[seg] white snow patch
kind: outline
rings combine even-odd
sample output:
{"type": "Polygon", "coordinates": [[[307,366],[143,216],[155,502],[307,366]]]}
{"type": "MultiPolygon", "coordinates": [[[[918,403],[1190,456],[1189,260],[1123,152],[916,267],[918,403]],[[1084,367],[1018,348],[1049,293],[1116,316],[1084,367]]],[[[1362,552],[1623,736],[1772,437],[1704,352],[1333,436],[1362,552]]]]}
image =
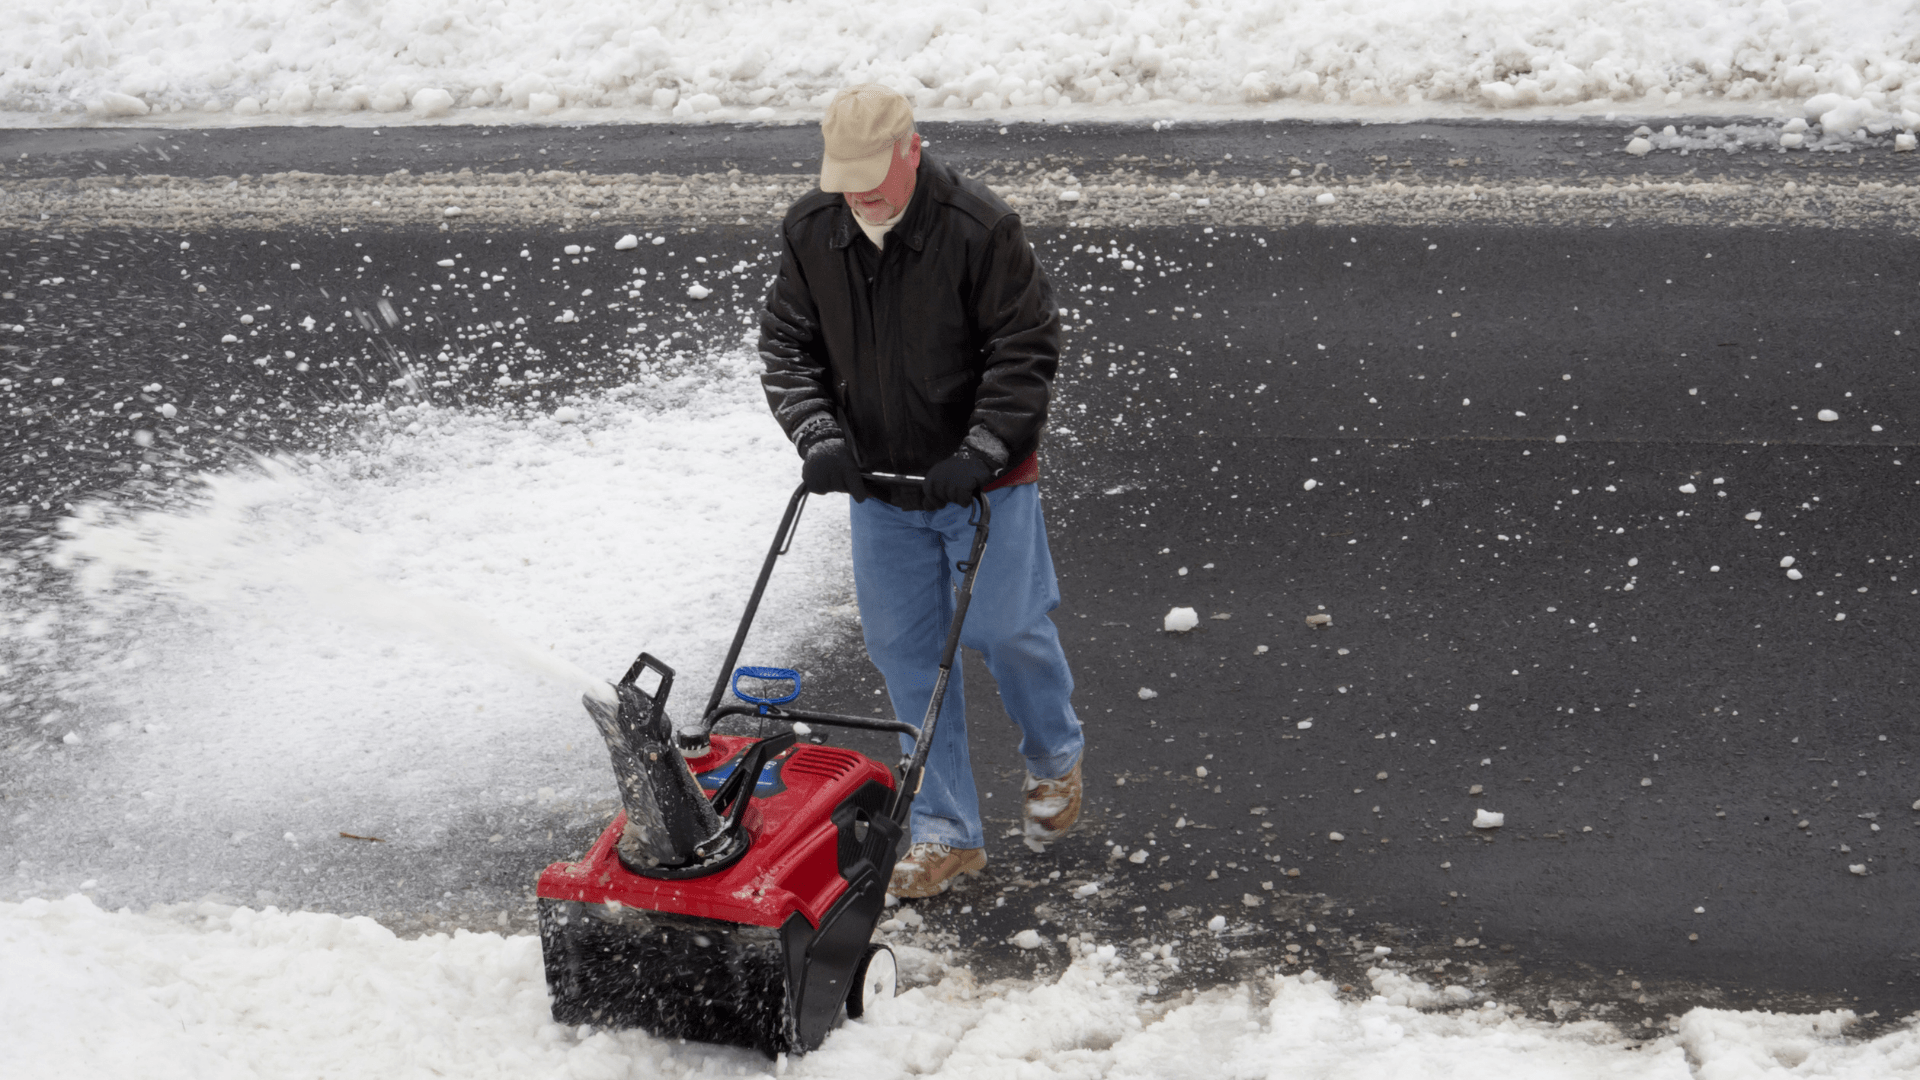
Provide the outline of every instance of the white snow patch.
{"type": "Polygon", "coordinates": [[[1200,621],[1195,608],[1175,606],[1163,617],[1163,631],[1183,633],[1193,630],[1200,621]]]}
{"type": "Polygon", "coordinates": [[[882,0],[845,0],[836,19],[787,0],[629,0],[611,7],[591,0],[425,0],[393,11],[320,0],[156,0],[127,15],[120,0],[68,0],[54,7],[23,5],[0,37],[0,112],[152,119],[180,116],[301,117],[412,110],[411,118],[485,115],[487,122],[626,117],[681,120],[815,119],[830,93],[855,82],[880,82],[904,92],[924,118],[971,115],[1071,119],[1147,113],[1170,116],[1386,114],[1764,112],[1801,114],[1840,134],[1896,123],[1920,108],[1906,58],[1920,46],[1920,11],[1902,0],[1783,5],[1776,0],[1568,0],[1539,4],[1393,0],[1357,7],[1342,0],[1311,0],[1279,6],[1248,0],[1140,0],[1124,5],[932,0],[906,18],[882,0]]]}
{"type": "MultiPolygon", "coordinates": [[[[369,919],[200,903],[140,914],[107,912],[80,895],[0,906],[0,969],[0,1029],[13,1069],[26,1076],[299,1077],[381,1080],[395,1076],[527,1077],[766,1076],[784,1071],[754,1051],[653,1038],[641,1032],[565,1028],[551,1022],[537,937],[461,932],[402,940],[369,919]]],[[[1313,971],[1209,989],[1165,1008],[1147,1008],[1146,992],[1110,945],[1083,945],[1067,970],[1052,979],[980,985],[970,972],[946,970],[935,955],[899,945],[903,968],[930,978],[834,1030],[819,1050],[785,1061],[785,1077],[890,1080],[1034,1075],[1197,1080],[1270,1074],[1275,1061],[1300,1076],[1460,1076],[1562,1080],[1742,1080],[1785,1076],[1866,1080],[1909,1075],[1920,1062],[1920,1031],[1903,1024],[1872,1041],[1847,1040],[1851,1012],[1789,1015],[1693,1008],[1660,1038],[1630,1037],[1602,1021],[1548,1023],[1496,1005],[1465,1009],[1473,993],[1462,986],[1435,987],[1384,966],[1367,970],[1372,996],[1343,1000],[1334,984],[1313,971]]],[[[1040,932],[1026,928],[1012,942],[1028,950],[1049,944],[1040,932]]],[[[1228,933],[1228,917],[1217,913],[1204,924],[1213,934],[1228,933]]]]}
{"type": "MultiPolygon", "coordinates": [[[[152,793],[140,806],[141,868],[162,895],[202,895],[186,875],[250,877],[255,853],[201,839],[236,832],[330,837],[360,821],[391,823],[390,842],[441,845],[464,814],[548,787],[568,804],[612,798],[606,755],[579,704],[645,649],[696,673],[717,666],[797,471],[790,447],[765,409],[753,355],[742,349],[688,374],[656,376],[643,409],[620,394],[560,406],[551,417],[412,408],[405,426],[370,424],[360,448],[280,460],[206,478],[191,501],[164,511],[85,503],[66,524],[58,555],[81,595],[64,615],[74,625],[142,627],[135,660],[86,688],[98,715],[131,717],[168,737],[125,741],[89,767],[113,790],[152,793]]],[[[756,620],[754,653],[772,661],[830,620],[830,598],[849,587],[844,514],[810,513],[756,620]]],[[[77,813],[63,830],[123,829],[126,804],[117,798],[77,813]]]]}
{"type": "Polygon", "coordinates": [[[1483,829],[1493,829],[1502,827],[1504,823],[1504,814],[1477,807],[1474,820],[1472,824],[1474,828],[1483,829]]]}

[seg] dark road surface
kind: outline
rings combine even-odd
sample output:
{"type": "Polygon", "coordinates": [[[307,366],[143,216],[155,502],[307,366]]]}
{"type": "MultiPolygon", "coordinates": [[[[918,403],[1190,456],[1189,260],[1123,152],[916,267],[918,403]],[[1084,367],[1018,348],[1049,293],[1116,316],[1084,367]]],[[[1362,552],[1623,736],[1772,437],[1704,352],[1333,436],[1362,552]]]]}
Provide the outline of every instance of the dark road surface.
{"type": "MultiPolygon", "coordinates": [[[[1744,227],[1442,225],[1033,229],[1071,327],[1042,475],[1065,602],[1058,614],[1090,735],[1086,824],[1044,855],[993,837],[986,877],[917,907],[928,944],[962,947],[990,972],[1049,962],[1001,944],[1016,930],[1201,941],[1179,978],[1195,983],[1312,965],[1356,983],[1380,945],[1422,979],[1472,984],[1543,1010],[1563,999],[1622,1022],[1712,1004],[1911,1013],[1920,1003],[1920,734],[1911,703],[1919,673],[1917,249],[1907,233],[1744,227]],[[1161,630],[1172,607],[1196,609],[1196,631],[1161,630]],[[1199,930],[1216,913],[1247,927],[1222,940],[1199,930]],[[1474,828],[1479,810],[1505,815],[1499,829],[1474,828]]],[[[44,533],[70,499],[271,446],[321,445],[343,425],[322,408],[392,396],[539,407],[533,391],[617,386],[628,374],[591,362],[638,318],[664,357],[692,342],[741,340],[769,269],[770,223],[675,230],[671,244],[562,262],[559,243],[605,243],[613,222],[570,237],[548,229],[208,230],[183,251],[173,232],[10,229],[0,254],[0,338],[10,544],[44,533]],[[192,430],[131,452],[113,415],[62,428],[75,403],[137,399],[148,380],[169,382],[192,430]],[[690,303],[679,284],[558,325],[550,310],[590,286],[614,295],[641,267],[674,282],[696,255],[736,270],[708,300],[690,303]],[[436,348],[478,349],[511,342],[511,379],[430,369],[436,348]],[[239,309],[207,299],[186,280],[247,282],[262,318],[226,349],[239,309]],[[317,340],[294,324],[309,310],[340,330],[317,340]]],[[[502,146],[592,172],[604,130],[241,132],[0,132],[0,183],[25,175],[239,172],[261,159],[321,172],[497,166],[502,146]],[[203,156],[158,158],[153,147],[185,142],[203,156]]],[[[1622,162],[1619,126],[1326,126],[1293,131],[1290,153],[1336,164],[1427,145],[1436,161],[1478,152],[1488,174],[1695,169],[1705,155],[1622,162]],[[1604,158],[1567,158],[1577,140],[1608,148],[1604,158]]],[[[804,159],[809,129],[704,130],[626,147],[619,170],[701,171],[727,155],[804,159]]],[[[975,663],[973,740],[992,819],[1011,827],[1021,768],[975,663]]],[[[1244,132],[1094,131],[1072,143],[1082,161],[1167,150],[1218,168],[1244,132]]],[[[811,705],[865,709],[877,682],[854,643],[824,643],[811,705]]],[[[1052,152],[978,126],[935,136],[976,162],[1052,152]]],[[[488,854],[502,888],[564,851],[509,844],[488,854]]],[[[1914,155],[1859,155],[1845,166],[1911,186],[1914,155]]],[[[1712,155],[1728,175],[1777,167],[1763,154],[1712,155]]]]}

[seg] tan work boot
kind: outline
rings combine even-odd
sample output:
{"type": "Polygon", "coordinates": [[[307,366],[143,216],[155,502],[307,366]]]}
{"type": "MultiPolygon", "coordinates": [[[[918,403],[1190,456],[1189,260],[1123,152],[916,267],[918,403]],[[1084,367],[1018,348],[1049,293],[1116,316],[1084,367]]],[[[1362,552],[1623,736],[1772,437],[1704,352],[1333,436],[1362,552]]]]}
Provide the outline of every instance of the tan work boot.
{"type": "Polygon", "coordinates": [[[902,899],[923,898],[945,892],[960,875],[978,873],[986,866],[984,848],[959,849],[940,843],[924,842],[912,844],[907,853],[895,866],[887,892],[891,895],[902,899]]]}
{"type": "Polygon", "coordinates": [[[1026,780],[1023,811],[1025,820],[1024,829],[1026,837],[1039,842],[1052,842],[1064,836],[1077,820],[1081,808],[1083,791],[1081,762],[1077,761],[1067,775],[1053,779],[1039,779],[1029,774],[1026,780]]]}

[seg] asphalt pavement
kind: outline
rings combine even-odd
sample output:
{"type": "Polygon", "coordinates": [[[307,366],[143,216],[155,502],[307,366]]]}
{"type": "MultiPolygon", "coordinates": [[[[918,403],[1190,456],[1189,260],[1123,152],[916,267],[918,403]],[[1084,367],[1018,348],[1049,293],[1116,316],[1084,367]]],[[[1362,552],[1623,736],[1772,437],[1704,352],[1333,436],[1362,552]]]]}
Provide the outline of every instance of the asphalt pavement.
{"type": "MultiPolygon", "coordinates": [[[[1911,704],[1920,591],[1911,540],[1919,526],[1913,232],[1878,220],[1765,220],[1718,211],[1552,214],[1468,198],[1387,223],[1311,215],[1279,226],[1194,206],[1137,200],[1092,225],[1036,207],[1031,239],[1058,286],[1069,330],[1042,479],[1065,602],[1058,613],[1090,738],[1086,824],[1045,854],[995,836],[984,878],[917,907],[926,925],[890,931],[1003,973],[1060,963],[1004,944],[1014,930],[1193,943],[1168,989],[1314,965],[1362,987],[1367,966],[1385,962],[1550,1013],[1650,1022],[1694,1004],[1852,1009],[1892,1017],[1920,1010],[1920,771],[1911,704]],[[1163,630],[1171,608],[1194,608],[1196,630],[1163,630]]],[[[546,358],[591,356],[641,321],[660,353],[746,334],[770,260],[771,221],[663,210],[655,223],[672,243],[566,262],[518,256],[535,245],[603,242],[617,221],[580,214],[566,231],[493,219],[197,228],[1,218],[0,349],[14,421],[5,434],[9,544],[29,546],[82,494],[148,485],[258,449],[324,445],[347,430],[327,407],[387,397],[538,408],[536,393],[618,386],[621,370],[522,360],[506,380],[427,377],[436,348],[508,342],[546,358]],[[545,312],[581,289],[685,272],[696,256],[737,269],[702,303],[668,289],[557,324],[545,312]],[[95,396],[131,401],[163,379],[195,425],[130,449],[122,420],[72,407],[95,396]],[[432,292],[412,264],[454,256],[501,276],[432,292]],[[234,344],[231,293],[242,284],[258,321],[234,344]],[[296,324],[310,308],[339,326],[322,346],[296,324]],[[232,345],[272,363],[231,364],[232,345]]],[[[1915,157],[1876,150],[1789,155],[1751,139],[1727,151],[1620,154],[1630,122],[1555,125],[928,126],[935,150],[1033,193],[1036,174],[1124,169],[1219,192],[1347,177],[1388,199],[1454,184],[1693,184],[1780,194],[1811,176],[1860,200],[1912,195],[1915,157]]],[[[359,175],[513,172],[526,161],[583,175],[787,173],[812,153],[810,128],[0,131],[0,194],[99,176],[159,183],[281,171],[359,175]]],[[[968,673],[977,761],[997,825],[1012,827],[1021,770],[977,662],[968,673]]],[[[865,707],[877,683],[855,640],[834,640],[809,663],[814,707],[865,707]]],[[[488,854],[489,888],[508,896],[557,850],[532,842],[488,854]]],[[[14,677],[15,705],[53,685],[14,677]]]]}

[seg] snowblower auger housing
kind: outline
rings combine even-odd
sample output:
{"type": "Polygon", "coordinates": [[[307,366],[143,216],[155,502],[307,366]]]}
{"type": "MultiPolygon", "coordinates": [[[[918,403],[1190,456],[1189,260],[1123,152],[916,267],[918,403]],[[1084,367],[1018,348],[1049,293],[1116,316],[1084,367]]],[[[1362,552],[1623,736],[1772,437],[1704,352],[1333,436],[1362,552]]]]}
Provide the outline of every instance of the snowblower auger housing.
{"type": "MultiPolygon", "coordinates": [[[[753,1047],[771,1055],[816,1049],[843,1014],[858,1016],[873,995],[892,993],[892,956],[885,946],[871,944],[950,672],[987,533],[990,509],[984,497],[976,498],[976,527],[929,710],[918,728],[898,720],[867,718],[787,708],[799,688],[798,676],[782,669],[740,669],[748,678],[792,677],[795,694],[774,700],[736,692],[747,703],[721,704],[776,558],[788,549],[806,497],[804,486],[793,493],[699,725],[676,729],[665,711],[673,670],[644,652],[614,688],[613,701],[588,697],[585,705],[607,743],[623,807],[581,860],[552,864],[540,875],[537,893],[546,977],[558,1023],[642,1028],[655,1035],[753,1047]],[[757,739],[713,733],[715,723],[732,714],[826,726],[898,732],[915,738],[913,753],[893,769],[847,749],[801,742],[793,732],[757,739]],[[639,684],[644,673],[658,677],[651,694],[639,684]]],[[[873,474],[881,482],[915,479],[873,474]]]]}

